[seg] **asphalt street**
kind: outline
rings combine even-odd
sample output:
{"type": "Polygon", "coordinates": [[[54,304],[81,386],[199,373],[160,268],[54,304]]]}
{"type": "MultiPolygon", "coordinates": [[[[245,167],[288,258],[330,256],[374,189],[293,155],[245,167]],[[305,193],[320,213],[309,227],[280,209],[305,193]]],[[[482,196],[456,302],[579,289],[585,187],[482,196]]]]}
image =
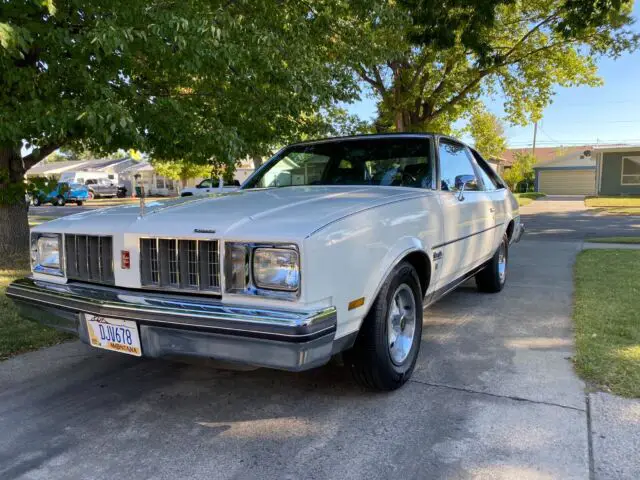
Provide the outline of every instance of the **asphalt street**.
{"type": "Polygon", "coordinates": [[[470,478],[505,479],[587,479],[595,476],[590,450],[585,385],[572,372],[572,265],[581,246],[581,222],[570,220],[573,233],[555,231],[555,213],[526,213],[532,234],[510,250],[509,281],[501,294],[480,294],[470,285],[463,286],[425,311],[421,354],[412,380],[396,393],[376,394],[361,390],[338,363],[297,374],[267,370],[241,371],[219,370],[205,364],[196,365],[133,358],[99,350],[74,342],[26,354],[0,364],[0,479],[150,478],[265,479],[455,479],[470,478]]]}

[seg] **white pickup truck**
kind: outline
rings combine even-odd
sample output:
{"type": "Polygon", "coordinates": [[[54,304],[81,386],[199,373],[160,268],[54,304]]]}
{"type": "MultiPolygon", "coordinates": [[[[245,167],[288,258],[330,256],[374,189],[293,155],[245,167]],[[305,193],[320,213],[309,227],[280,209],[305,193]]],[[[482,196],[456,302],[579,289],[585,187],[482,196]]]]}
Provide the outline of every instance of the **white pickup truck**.
{"type": "Polygon", "coordinates": [[[234,193],[147,203],[144,209],[129,205],[66,217],[39,225],[32,230],[32,276],[13,282],[6,291],[27,317],[79,335],[81,340],[95,347],[138,356],[198,356],[287,370],[304,370],[325,364],[332,356],[340,353],[358,381],[373,389],[390,390],[400,387],[412,374],[421,345],[423,309],[467,279],[475,276],[479,292],[500,293],[507,278],[510,243],[518,241],[523,231],[516,200],[490,166],[473,150],[447,135],[395,134],[339,138],[292,145],[281,150],[234,193]]]}
{"type": "Polygon", "coordinates": [[[186,187],[182,189],[180,195],[181,197],[194,196],[199,196],[218,193],[222,193],[235,191],[240,188],[240,184],[237,180],[229,184],[223,182],[222,178],[218,179],[204,179],[199,184],[194,187],[186,187]]]}

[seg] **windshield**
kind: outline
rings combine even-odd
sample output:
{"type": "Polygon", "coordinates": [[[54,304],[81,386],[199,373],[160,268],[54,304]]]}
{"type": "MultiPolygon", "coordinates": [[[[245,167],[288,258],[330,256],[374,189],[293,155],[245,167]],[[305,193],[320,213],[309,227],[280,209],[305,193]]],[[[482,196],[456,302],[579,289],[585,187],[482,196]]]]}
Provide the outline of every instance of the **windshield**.
{"type": "Polygon", "coordinates": [[[418,188],[432,188],[433,168],[429,138],[369,138],[341,140],[305,145],[295,145],[287,148],[281,152],[252,178],[243,188],[271,188],[306,185],[367,185],[398,186],[418,188]]]}

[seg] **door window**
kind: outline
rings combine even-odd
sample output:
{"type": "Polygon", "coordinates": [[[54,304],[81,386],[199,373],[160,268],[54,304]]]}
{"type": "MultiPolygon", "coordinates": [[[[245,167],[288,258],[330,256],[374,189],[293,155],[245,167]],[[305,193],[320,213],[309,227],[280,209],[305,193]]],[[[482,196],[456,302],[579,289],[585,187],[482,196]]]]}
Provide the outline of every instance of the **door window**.
{"type": "MultiPolygon", "coordinates": [[[[471,176],[476,177],[476,173],[467,154],[466,149],[463,145],[451,142],[442,139],[439,143],[440,175],[441,181],[441,189],[444,191],[459,191],[462,187],[465,177],[471,176]]],[[[478,184],[467,184],[464,190],[478,190],[478,184]]]]}

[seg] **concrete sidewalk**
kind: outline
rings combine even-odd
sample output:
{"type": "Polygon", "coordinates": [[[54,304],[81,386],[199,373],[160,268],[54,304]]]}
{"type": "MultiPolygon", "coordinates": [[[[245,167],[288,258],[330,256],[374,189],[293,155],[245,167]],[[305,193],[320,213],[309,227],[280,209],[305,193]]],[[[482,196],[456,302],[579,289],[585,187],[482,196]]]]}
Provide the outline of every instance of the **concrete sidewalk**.
{"type": "Polygon", "coordinates": [[[637,250],[640,249],[640,244],[634,244],[612,243],[603,243],[583,242],[583,249],[605,249],[609,250],[614,249],[637,250]]]}

